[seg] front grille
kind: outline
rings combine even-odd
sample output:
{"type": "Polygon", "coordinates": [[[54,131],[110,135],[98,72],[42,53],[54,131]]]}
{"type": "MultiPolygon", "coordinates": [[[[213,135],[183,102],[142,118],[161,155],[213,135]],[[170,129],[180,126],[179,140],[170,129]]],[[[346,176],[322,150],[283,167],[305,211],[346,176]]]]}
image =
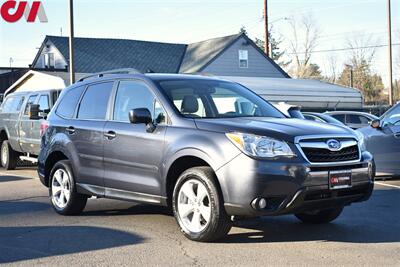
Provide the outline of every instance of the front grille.
{"type": "Polygon", "coordinates": [[[305,155],[310,162],[322,163],[323,162],[340,162],[358,160],[359,158],[359,150],[357,145],[349,147],[341,149],[343,150],[337,151],[331,151],[327,149],[317,148],[302,148],[305,155]]]}
{"type": "Polygon", "coordinates": [[[312,163],[327,163],[355,161],[360,159],[360,154],[358,144],[355,138],[328,138],[320,138],[304,139],[299,142],[300,148],[303,152],[305,157],[312,163]],[[332,151],[328,146],[328,141],[333,139],[339,141],[342,147],[339,151],[332,151]]]}

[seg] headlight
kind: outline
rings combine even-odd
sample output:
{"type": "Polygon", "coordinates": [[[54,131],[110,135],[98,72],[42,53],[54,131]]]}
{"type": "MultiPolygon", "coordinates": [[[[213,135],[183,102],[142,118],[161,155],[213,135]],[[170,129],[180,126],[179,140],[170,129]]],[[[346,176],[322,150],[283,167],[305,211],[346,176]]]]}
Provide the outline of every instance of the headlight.
{"type": "Polygon", "coordinates": [[[364,136],[361,132],[357,131],[354,131],[354,132],[357,137],[357,138],[361,151],[365,151],[366,149],[365,137],[364,136]]]}
{"type": "Polygon", "coordinates": [[[271,158],[280,156],[291,157],[296,156],[286,142],[277,140],[269,137],[240,133],[227,133],[226,136],[242,151],[246,154],[251,156],[263,158],[271,158]]]}

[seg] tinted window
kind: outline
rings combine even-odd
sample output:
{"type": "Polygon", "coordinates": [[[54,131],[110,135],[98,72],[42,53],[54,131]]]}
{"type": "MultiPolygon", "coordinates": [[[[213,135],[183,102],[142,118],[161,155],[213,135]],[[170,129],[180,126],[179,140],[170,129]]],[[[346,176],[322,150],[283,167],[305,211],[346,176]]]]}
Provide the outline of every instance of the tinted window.
{"type": "Polygon", "coordinates": [[[345,120],[345,114],[336,114],[332,115],[329,115],[336,119],[342,122],[343,123],[347,122],[345,120]]]}
{"type": "Polygon", "coordinates": [[[145,84],[135,81],[121,81],[118,88],[114,108],[114,112],[113,119],[117,121],[125,122],[129,122],[129,111],[136,108],[147,108],[152,114],[154,119],[154,97],[149,88],[145,84]]]}
{"type": "Polygon", "coordinates": [[[161,81],[159,84],[179,112],[186,117],[194,118],[221,118],[244,117],[269,117],[284,118],[284,115],[265,100],[239,84],[221,81],[203,80],[191,80],[181,80],[161,81]]]}
{"type": "Polygon", "coordinates": [[[106,115],[108,106],[109,99],[113,86],[113,82],[109,82],[107,83],[102,83],[89,86],[86,91],[83,97],[79,106],[78,119],[83,119],[83,120],[87,119],[92,120],[105,120],[106,115]]]}
{"type": "Polygon", "coordinates": [[[28,101],[25,107],[25,111],[24,114],[27,115],[28,115],[30,106],[32,104],[34,104],[37,97],[37,95],[33,95],[29,97],[28,100],[28,101]]]}
{"type": "Polygon", "coordinates": [[[41,95],[39,99],[38,105],[39,103],[39,109],[42,111],[50,110],[49,100],[49,96],[47,95],[41,95]]]}
{"type": "Polygon", "coordinates": [[[84,85],[80,87],[76,87],[68,90],[62,97],[61,101],[58,106],[56,112],[56,113],[62,117],[67,118],[71,118],[74,116],[75,110],[81,95],[84,89],[84,85]]]}

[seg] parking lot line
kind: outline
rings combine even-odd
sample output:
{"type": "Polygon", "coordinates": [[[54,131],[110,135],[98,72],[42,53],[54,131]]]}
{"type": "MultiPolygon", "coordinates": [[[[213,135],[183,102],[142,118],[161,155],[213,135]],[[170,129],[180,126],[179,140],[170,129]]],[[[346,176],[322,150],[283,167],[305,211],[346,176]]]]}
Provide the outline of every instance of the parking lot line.
{"type": "Polygon", "coordinates": [[[393,185],[379,182],[375,182],[375,184],[379,185],[384,186],[395,188],[400,189],[400,186],[393,185]]]}

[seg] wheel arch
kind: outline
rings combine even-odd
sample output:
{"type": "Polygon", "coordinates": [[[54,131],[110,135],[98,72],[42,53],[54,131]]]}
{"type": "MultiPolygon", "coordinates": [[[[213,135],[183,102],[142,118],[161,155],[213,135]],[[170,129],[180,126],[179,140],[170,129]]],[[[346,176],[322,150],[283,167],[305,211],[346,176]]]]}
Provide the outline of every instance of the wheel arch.
{"type": "MultiPolygon", "coordinates": [[[[195,149],[189,149],[187,150],[178,152],[172,157],[167,166],[165,173],[165,191],[164,193],[167,198],[167,203],[170,207],[172,200],[172,195],[175,184],[180,175],[186,170],[194,167],[198,167],[202,166],[209,167],[215,172],[218,168],[213,163],[207,154],[199,150],[195,149]]],[[[220,184],[216,175],[214,176],[216,177],[215,181],[220,191],[221,189],[220,184]]]]}
{"type": "Polygon", "coordinates": [[[51,171],[56,163],[62,160],[67,160],[69,159],[67,155],[63,152],[59,150],[57,150],[50,153],[45,162],[44,171],[44,177],[45,185],[49,186],[50,175],[51,171]]]}

